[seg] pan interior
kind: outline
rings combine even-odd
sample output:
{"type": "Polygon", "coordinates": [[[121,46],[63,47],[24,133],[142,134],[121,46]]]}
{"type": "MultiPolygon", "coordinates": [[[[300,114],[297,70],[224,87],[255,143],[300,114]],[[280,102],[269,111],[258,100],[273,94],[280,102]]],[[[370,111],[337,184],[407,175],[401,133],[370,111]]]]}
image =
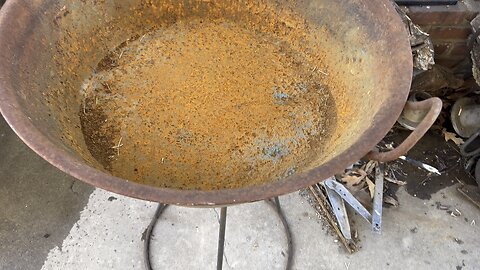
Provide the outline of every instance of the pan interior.
{"type": "Polygon", "coordinates": [[[288,41],[266,31],[259,31],[247,25],[224,19],[197,18],[178,22],[164,27],[156,27],[140,35],[133,36],[108,53],[97,65],[93,74],[82,83],[83,99],[79,114],[86,144],[93,157],[114,175],[129,180],[159,187],[205,190],[242,187],[282,178],[291,175],[321,155],[336,126],[336,113],[335,102],[325,80],[329,73],[288,41]]]}
{"type": "Polygon", "coordinates": [[[397,16],[387,0],[338,0],[335,5],[326,0],[248,0],[244,1],[204,0],[46,1],[14,0],[9,5],[8,23],[3,28],[4,44],[2,82],[11,104],[2,103],[2,111],[11,125],[32,148],[58,167],[86,182],[121,193],[146,198],[144,189],[156,195],[181,190],[233,190],[247,186],[263,187],[291,176],[287,181],[278,183],[286,193],[303,185],[333,175],[370,150],[394,121],[407,95],[411,64],[410,50],[400,20],[388,20],[397,16]],[[147,189],[151,187],[170,187],[174,190],[147,189]],[[138,182],[147,186],[129,185],[125,182],[138,182]]]}

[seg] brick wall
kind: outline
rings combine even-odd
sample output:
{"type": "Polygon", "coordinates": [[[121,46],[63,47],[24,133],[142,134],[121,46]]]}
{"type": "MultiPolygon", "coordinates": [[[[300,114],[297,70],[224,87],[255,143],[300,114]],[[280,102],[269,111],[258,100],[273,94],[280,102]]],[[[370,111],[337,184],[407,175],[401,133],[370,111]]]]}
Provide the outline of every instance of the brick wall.
{"type": "Polygon", "coordinates": [[[421,26],[423,30],[430,34],[435,47],[435,59],[436,63],[450,68],[455,67],[462,69],[462,60],[469,56],[469,52],[467,46],[467,39],[471,32],[470,21],[480,13],[480,1],[474,0],[460,0],[457,5],[444,6],[413,6],[406,9],[407,13],[411,18],[413,22],[421,26]]]}

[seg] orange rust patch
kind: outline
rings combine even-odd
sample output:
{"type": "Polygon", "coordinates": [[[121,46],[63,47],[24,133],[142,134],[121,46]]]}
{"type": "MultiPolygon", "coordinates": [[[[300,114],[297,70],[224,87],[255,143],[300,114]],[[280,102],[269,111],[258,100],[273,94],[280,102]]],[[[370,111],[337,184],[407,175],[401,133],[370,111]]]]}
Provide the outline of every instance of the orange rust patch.
{"type": "Polygon", "coordinates": [[[80,112],[86,142],[93,156],[108,168],[112,174],[133,181],[161,187],[208,190],[249,186],[285,177],[301,169],[320,155],[336,124],[336,109],[330,92],[324,81],[324,75],[316,70],[307,57],[286,42],[269,34],[251,30],[231,22],[219,20],[195,19],[152,31],[126,43],[111,52],[101,61],[96,73],[84,84],[85,112],[80,112]],[[107,117],[102,123],[95,116],[95,110],[107,117]],[[94,135],[96,140],[87,139],[94,135]],[[95,125],[88,128],[84,125],[95,125]]]}

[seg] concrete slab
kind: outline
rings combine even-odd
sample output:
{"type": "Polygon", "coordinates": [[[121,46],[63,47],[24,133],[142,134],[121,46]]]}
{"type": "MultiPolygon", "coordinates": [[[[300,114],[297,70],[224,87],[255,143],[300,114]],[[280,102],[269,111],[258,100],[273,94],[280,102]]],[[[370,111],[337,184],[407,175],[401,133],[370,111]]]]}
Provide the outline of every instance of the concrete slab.
{"type": "MultiPolygon", "coordinates": [[[[143,269],[141,258],[142,243],[141,238],[143,232],[154,212],[154,204],[119,196],[97,189],[91,196],[87,207],[61,247],[53,249],[49,254],[43,269],[143,269]],[[115,196],[116,200],[108,201],[110,196],[115,196]]],[[[216,258],[219,209],[198,209],[175,207],[169,207],[155,229],[152,245],[153,265],[154,269],[215,269],[216,258]]],[[[225,269],[283,269],[285,261],[286,243],[282,226],[271,208],[264,202],[228,207],[226,248],[225,253],[225,269]]],[[[319,258],[328,258],[332,254],[324,253],[315,255],[317,259],[308,258],[313,250],[338,250],[339,248],[334,239],[323,231],[313,211],[308,204],[304,203],[299,195],[292,194],[281,198],[291,222],[294,235],[300,235],[295,241],[298,249],[296,259],[298,269],[308,269],[312,263],[318,263],[319,258]]],[[[344,258],[340,261],[327,260],[321,263],[326,266],[343,265],[344,258]]]]}
{"type": "Polygon", "coordinates": [[[68,176],[56,169],[30,150],[13,132],[0,116],[0,143],[1,147],[0,164],[0,269],[11,270],[20,270],[39,269],[50,249],[62,243],[72,226],[79,219],[79,211],[82,210],[93,188],[68,176]]]}
{"type": "MultiPolygon", "coordinates": [[[[380,236],[372,234],[367,223],[359,218],[354,218],[362,240],[362,251],[352,255],[347,254],[328,231],[324,230],[312,208],[296,193],[281,198],[293,232],[296,249],[294,269],[478,269],[480,265],[480,251],[477,247],[480,240],[479,227],[471,223],[480,221],[479,210],[459,196],[454,186],[434,195],[430,201],[424,201],[412,197],[404,191],[397,192],[402,207],[386,209],[384,216],[384,233],[380,236]],[[445,211],[436,208],[435,201],[450,205],[462,212],[462,217],[453,217],[445,211]]],[[[155,210],[155,204],[119,196],[97,189],[91,196],[88,205],[62,245],[51,251],[42,269],[143,269],[141,236],[155,210]]],[[[214,269],[217,242],[218,210],[171,207],[167,209],[154,233],[152,248],[155,269],[214,269]]],[[[283,269],[286,244],[281,225],[265,202],[229,207],[227,226],[226,259],[225,269],[283,269]]]]}
{"type": "Polygon", "coordinates": [[[480,212],[478,208],[464,199],[456,190],[456,186],[452,186],[432,196],[431,200],[422,200],[412,197],[403,190],[397,193],[401,207],[384,209],[384,230],[381,236],[373,235],[368,232],[369,228],[364,221],[357,218],[357,227],[362,235],[362,249],[356,254],[347,257],[351,259],[350,269],[480,269],[480,261],[478,245],[480,239],[480,212]],[[437,209],[435,202],[441,202],[442,205],[450,205],[453,209],[457,209],[463,214],[458,217],[453,217],[444,210],[437,209]]]}

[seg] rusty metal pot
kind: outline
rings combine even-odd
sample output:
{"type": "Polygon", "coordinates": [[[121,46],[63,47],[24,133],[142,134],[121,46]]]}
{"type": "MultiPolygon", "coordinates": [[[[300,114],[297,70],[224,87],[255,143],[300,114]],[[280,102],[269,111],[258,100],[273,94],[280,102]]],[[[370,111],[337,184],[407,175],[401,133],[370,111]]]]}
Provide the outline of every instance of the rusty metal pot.
{"type": "Polygon", "coordinates": [[[149,1],[131,0],[127,1],[11,0],[1,9],[0,24],[0,109],[7,122],[24,142],[47,161],[63,171],[91,185],[121,194],[146,200],[189,206],[215,206],[256,201],[299,190],[339,172],[352,163],[366,155],[377,160],[391,160],[408,151],[433,123],[441,108],[441,103],[437,98],[407,105],[414,108],[425,107],[431,108],[424,121],[398,149],[388,153],[371,151],[393,125],[402,111],[408,96],[412,73],[412,60],[407,33],[392,4],[387,0],[339,0],[335,2],[324,0],[288,1],[273,0],[257,1],[149,1]],[[164,188],[146,183],[139,183],[116,176],[100,165],[87,147],[81,129],[80,117],[82,105],[81,87],[84,81],[103,57],[112,49],[133,36],[140,35],[149,29],[195,18],[203,20],[212,17],[238,23],[252,22],[253,27],[288,37],[307,52],[310,58],[318,60],[328,78],[324,80],[329,86],[335,105],[332,109],[336,115],[336,126],[330,132],[328,141],[322,143],[322,152],[309,151],[309,161],[283,177],[258,179],[248,185],[222,188],[211,190],[199,188],[164,188]]]}

